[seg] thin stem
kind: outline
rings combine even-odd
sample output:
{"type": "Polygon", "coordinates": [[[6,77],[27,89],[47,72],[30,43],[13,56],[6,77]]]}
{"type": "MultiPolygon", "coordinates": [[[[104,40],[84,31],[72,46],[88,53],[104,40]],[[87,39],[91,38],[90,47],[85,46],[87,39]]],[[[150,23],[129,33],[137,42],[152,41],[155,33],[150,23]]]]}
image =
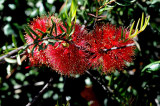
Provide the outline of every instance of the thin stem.
{"type": "Polygon", "coordinates": [[[16,49],[8,53],[7,54],[0,57],[0,61],[4,60],[4,58],[8,57],[14,54],[15,53],[19,52],[18,51],[23,49],[24,47],[25,46],[21,46],[16,49]]]}
{"type": "Polygon", "coordinates": [[[113,50],[120,49],[128,47],[129,47],[137,45],[134,43],[130,43],[132,44],[128,44],[124,46],[118,47],[113,47],[109,49],[103,49],[104,52],[107,52],[113,50]]]}
{"type": "MultiPolygon", "coordinates": [[[[17,57],[16,56],[10,57],[12,55],[23,49],[24,49],[24,50],[30,46],[45,40],[52,39],[57,39],[65,41],[68,43],[70,43],[67,39],[63,38],[57,38],[53,36],[54,37],[50,37],[44,38],[42,39],[29,44],[25,47],[26,46],[21,46],[14,50],[8,53],[7,54],[0,57],[0,64],[3,63],[4,63],[4,59],[8,57],[13,58],[17,57]]],[[[25,51],[25,53],[26,53],[26,52],[25,51]]]]}
{"type": "Polygon", "coordinates": [[[44,93],[49,87],[53,81],[53,77],[51,77],[49,81],[39,92],[32,100],[33,101],[29,102],[26,106],[30,106],[34,105],[34,104],[38,99],[40,96],[44,94],[44,93]]]}
{"type": "Polygon", "coordinates": [[[98,77],[93,76],[89,71],[86,71],[87,74],[91,76],[91,78],[92,78],[100,85],[101,85],[102,88],[108,93],[113,93],[113,90],[108,86],[106,86],[100,82],[97,78],[98,77]]]}
{"type": "Polygon", "coordinates": [[[103,5],[99,8],[99,10],[107,5],[112,3],[116,1],[117,0],[113,0],[109,1],[108,3],[108,1],[103,5]]]}

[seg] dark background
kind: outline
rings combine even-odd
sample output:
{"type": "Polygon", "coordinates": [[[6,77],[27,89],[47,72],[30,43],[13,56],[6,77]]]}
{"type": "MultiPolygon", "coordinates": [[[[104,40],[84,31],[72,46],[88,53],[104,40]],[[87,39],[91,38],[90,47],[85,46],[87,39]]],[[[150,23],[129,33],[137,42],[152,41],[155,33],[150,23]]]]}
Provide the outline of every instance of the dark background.
{"type": "MultiPolygon", "coordinates": [[[[129,65],[129,67],[120,72],[117,71],[106,75],[101,75],[98,71],[94,70],[88,70],[92,75],[97,77],[102,83],[113,91],[113,93],[105,91],[100,84],[95,81],[91,75],[86,74],[79,76],[78,74],[75,78],[63,76],[60,75],[50,69],[46,67],[33,67],[27,68],[30,64],[27,58],[19,67],[16,63],[6,63],[0,64],[0,106],[24,106],[35,97],[45,84],[49,81],[50,77],[53,77],[53,81],[51,85],[45,92],[36,102],[34,105],[39,106],[43,106],[66,105],[69,103],[73,106],[86,106],[90,104],[105,106],[115,105],[152,106],[160,105],[160,63],[153,63],[160,60],[160,1],[156,0],[119,0],[115,3],[112,3],[110,6],[102,8],[104,9],[98,15],[104,15],[108,16],[102,21],[121,26],[128,27],[135,19],[136,23],[141,16],[143,11],[146,16],[150,15],[151,18],[149,24],[144,32],[140,33],[137,38],[140,46],[142,50],[136,50],[136,54],[134,62],[129,65]],[[149,64],[151,64],[151,66],[147,68],[142,72],[143,68],[149,64]],[[66,98],[70,98],[71,99],[67,102],[66,98]]],[[[13,44],[12,36],[14,36],[18,47],[25,44],[20,38],[20,34],[24,35],[24,26],[38,16],[48,15],[48,11],[51,15],[53,14],[58,17],[64,14],[64,8],[61,8],[65,1],[61,0],[4,0],[0,0],[0,50],[1,56],[17,47],[13,44]]],[[[78,0],[77,22],[83,25],[85,24],[89,30],[93,28],[94,18],[87,15],[89,13],[96,14],[96,7],[100,7],[104,4],[104,0],[78,0]]],[[[68,4],[67,10],[69,10],[70,5],[70,1],[66,4],[68,4]]]]}

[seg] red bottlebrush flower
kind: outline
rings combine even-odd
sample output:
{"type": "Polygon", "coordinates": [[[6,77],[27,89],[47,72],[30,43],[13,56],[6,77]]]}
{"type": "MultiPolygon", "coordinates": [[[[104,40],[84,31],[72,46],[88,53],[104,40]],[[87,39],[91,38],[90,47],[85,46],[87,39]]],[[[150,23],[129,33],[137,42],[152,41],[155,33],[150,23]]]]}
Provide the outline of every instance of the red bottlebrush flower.
{"type": "MultiPolygon", "coordinates": [[[[52,26],[51,18],[57,25],[58,23],[57,28],[57,35],[63,32],[60,29],[59,25],[62,25],[62,23],[60,23],[58,18],[53,17],[55,16],[46,17],[48,16],[44,16],[42,17],[38,17],[38,18],[33,20],[31,23],[30,25],[29,23],[29,27],[41,37],[42,35],[42,33],[37,30],[39,30],[43,32],[45,32],[49,29],[47,28],[51,28],[52,26]]],[[[36,46],[33,52],[33,56],[30,52],[28,56],[30,57],[29,58],[29,59],[31,63],[31,65],[37,65],[48,64],[46,57],[43,50],[39,50],[41,51],[37,50],[39,49],[38,45],[37,48],[36,46]]],[[[34,39],[33,39],[27,34],[26,33],[25,37],[27,44],[33,43],[34,41],[35,38],[36,40],[36,36],[32,33],[31,33],[34,39]]],[[[34,46],[35,45],[31,45],[30,47],[29,45],[29,50],[32,51],[32,50],[34,46]]],[[[55,32],[53,30],[53,35],[56,36],[55,32]]],[[[40,46],[42,42],[39,42],[39,44],[40,46]]],[[[63,29],[63,26],[62,27],[63,29]]]]}
{"type": "MultiPolygon", "coordinates": [[[[35,65],[39,64],[39,65],[43,64],[47,65],[61,74],[69,75],[70,74],[81,74],[85,72],[88,68],[88,63],[86,58],[85,57],[85,52],[79,49],[78,45],[76,45],[73,43],[69,44],[64,41],[60,42],[56,42],[54,46],[48,44],[46,49],[44,50],[40,50],[39,52],[39,46],[36,46],[33,52],[33,57],[32,54],[29,54],[29,58],[31,63],[31,65],[35,65]],[[70,46],[64,46],[64,44],[68,44],[70,46]]],[[[62,25],[64,24],[54,17],[50,17],[49,18],[45,17],[43,17],[41,18],[35,19],[29,26],[32,30],[36,32],[39,36],[42,36],[42,32],[41,34],[37,29],[42,30],[40,31],[46,32],[48,28],[51,28],[52,26],[51,18],[52,18],[53,22],[57,23],[56,24],[57,30],[57,34],[56,34],[54,29],[52,35],[54,36],[58,35],[62,33],[60,26],[62,27],[65,32],[66,30],[66,28],[62,25]]],[[[75,26],[75,30],[73,34],[74,35],[75,35],[74,37],[82,36],[83,32],[82,34],[83,31],[80,31],[81,26],[76,24],[75,26]]],[[[25,36],[28,44],[33,43],[34,41],[27,33],[25,36]]],[[[30,51],[33,49],[34,45],[30,45],[32,46],[29,46],[30,51]]],[[[33,37],[36,38],[36,36],[32,34],[33,37]]],[[[39,45],[42,43],[43,42],[39,42],[39,45]]],[[[77,38],[72,38],[75,39],[77,38]]]]}
{"type": "Polygon", "coordinates": [[[90,58],[90,63],[96,67],[102,66],[103,70],[103,72],[109,72],[116,69],[121,70],[126,66],[126,62],[130,62],[133,60],[132,58],[134,55],[135,46],[133,46],[121,48],[120,47],[126,46],[128,44],[134,43],[134,41],[132,39],[126,40],[128,37],[129,33],[130,32],[125,29],[123,29],[123,32],[126,32],[123,39],[121,35],[122,27],[116,28],[115,26],[108,24],[104,24],[100,23],[102,24],[96,24],[94,30],[90,33],[88,34],[88,38],[90,38],[87,42],[90,46],[89,51],[93,54],[90,58]],[[112,50],[110,49],[114,47],[118,47],[120,48],[118,49],[112,50]],[[104,51],[104,50],[108,50],[109,51],[104,51]]]}
{"type": "Polygon", "coordinates": [[[58,41],[54,46],[50,45],[48,45],[47,49],[45,51],[46,56],[48,59],[49,66],[54,70],[56,70],[58,73],[66,75],[75,74],[81,74],[85,72],[88,68],[87,61],[87,59],[86,59],[83,51],[78,49],[74,44],[69,44],[69,46],[63,46],[63,42],[59,45],[58,41]]]}

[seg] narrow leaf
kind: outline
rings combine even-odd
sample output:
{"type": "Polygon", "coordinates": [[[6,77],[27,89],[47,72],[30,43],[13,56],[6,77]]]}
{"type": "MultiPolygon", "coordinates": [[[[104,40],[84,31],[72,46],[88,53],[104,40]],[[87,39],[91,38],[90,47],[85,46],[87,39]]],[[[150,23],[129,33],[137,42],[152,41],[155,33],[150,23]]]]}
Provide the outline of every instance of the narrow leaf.
{"type": "Polygon", "coordinates": [[[41,45],[37,45],[39,46],[38,51],[43,50],[43,42],[41,45]]]}
{"type": "Polygon", "coordinates": [[[136,26],[135,32],[138,32],[138,28],[140,20],[141,19],[139,19],[136,26]]]}
{"type": "Polygon", "coordinates": [[[71,21],[75,18],[77,9],[78,8],[78,4],[77,0],[72,0],[71,5],[70,11],[71,21]]]}
{"type": "Polygon", "coordinates": [[[135,20],[132,24],[132,27],[131,25],[129,36],[131,35],[135,22],[135,20]]]}
{"type": "Polygon", "coordinates": [[[52,24],[52,26],[50,32],[50,36],[52,36],[53,29],[55,26],[55,24],[53,20],[51,18],[52,24]]]}
{"type": "Polygon", "coordinates": [[[75,26],[71,31],[69,35],[70,37],[74,32],[75,30],[75,26]]]}
{"type": "Polygon", "coordinates": [[[160,68],[160,61],[155,61],[157,62],[154,62],[146,66],[142,69],[142,73],[143,72],[146,70],[146,72],[152,73],[150,72],[153,71],[158,71],[160,68]],[[148,70],[149,71],[147,71],[147,70],[148,70]]]}
{"type": "Polygon", "coordinates": [[[35,29],[38,31],[43,34],[46,33],[44,32],[39,29],[35,29]]]}
{"type": "Polygon", "coordinates": [[[50,45],[54,46],[56,44],[52,42],[49,42],[49,46],[50,45]]]}
{"type": "Polygon", "coordinates": [[[142,13],[141,24],[140,30],[141,29],[142,29],[144,21],[144,13],[142,13]]]}
{"type": "Polygon", "coordinates": [[[47,37],[47,33],[44,33],[41,37],[42,40],[46,35],[47,37]]]}
{"type": "Polygon", "coordinates": [[[17,48],[17,43],[14,35],[12,35],[12,41],[15,47],[17,48]]]}
{"type": "Polygon", "coordinates": [[[123,28],[122,26],[121,33],[121,40],[123,40],[124,36],[123,38],[124,34],[123,32],[123,28]]]}
{"type": "Polygon", "coordinates": [[[40,38],[40,36],[34,31],[29,27],[27,25],[27,27],[31,33],[32,32],[37,38],[40,38]]]}
{"type": "Polygon", "coordinates": [[[57,28],[55,23],[55,31],[57,37],[57,28]]]}
{"type": "Polygon", "coordinates": [[[150,16],[149,16],[145,18],[145,22],[143,28],[142,26],[142,31],[146,28],[149,22],[150,18],[150,16]]]}
{"type": "Polygon", "coordinates": [[[19,53],[17,56],[17,61],[18,65],[21,65],[22,64],[21,61],[19,53]]]}
{"type": "Polygon", "coordinates": [[[60,26],[61,31],[64,32],[65,32],[63,28],[60,26]]]}
{"type": "Polygon", "coordinates": [[[25,43],[26,43],[23,35],[21,31],[19,31],[19,33],[20,37],[24,44],[25,43]]]}
{"type": "Polygon", "coordinates": [[[34,48],[33,46],[31,53],[33,58],[34,51],[37,46],[37,45],[38,44],[34,45],[34,48]]]}
{"type": "Polygon", "coordinates": [[[33,36],[32,35],[28,29],[29,28],[25,27],[25,30],[28,35],[34,40],[33,36]]]}
{"type": "Polygon", "coordinates": [[[4,58],[6,62],[11,63],[16,63],[18,61],[16,59],[6,58],[4,58]]]}

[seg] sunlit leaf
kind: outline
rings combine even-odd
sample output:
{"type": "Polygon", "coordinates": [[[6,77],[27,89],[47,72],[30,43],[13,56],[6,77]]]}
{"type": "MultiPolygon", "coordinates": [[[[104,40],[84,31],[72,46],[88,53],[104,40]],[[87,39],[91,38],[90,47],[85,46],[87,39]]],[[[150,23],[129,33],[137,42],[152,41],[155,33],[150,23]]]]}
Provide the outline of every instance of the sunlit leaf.
{"type": "Polygon", "coordinates": [[[18,65],[21,65],[22,64],[21,61],[20,55],[18,53],[17,57],[17,61],[18,65]]]}
{"type": "Polygon", "coordinates": [[[16,63],[18,61],[16,59],[6,58],[4,58],[6,62],[11,63],[16,63]]]}
{"type": "Polygon", "coordinates": [[[141,24],[140,30],[141,29],[142,29],[144,21],[144,13],[142,13],[141,24]]]}
{"type": "Polygon", "coordinates": [[[142,69],[142,72],[147,71],[145,72],[151,73],[153,71],[158,71],[160,68],[160,61],[155,61],[157,62],[154,62],[146,66],[142,69]]]}
{"type": "Polygon", "coordinates": [[[135,20],[132,24],[132,27],[131,25],[129,36],[131,35],[135,22],[135,20]]]}

